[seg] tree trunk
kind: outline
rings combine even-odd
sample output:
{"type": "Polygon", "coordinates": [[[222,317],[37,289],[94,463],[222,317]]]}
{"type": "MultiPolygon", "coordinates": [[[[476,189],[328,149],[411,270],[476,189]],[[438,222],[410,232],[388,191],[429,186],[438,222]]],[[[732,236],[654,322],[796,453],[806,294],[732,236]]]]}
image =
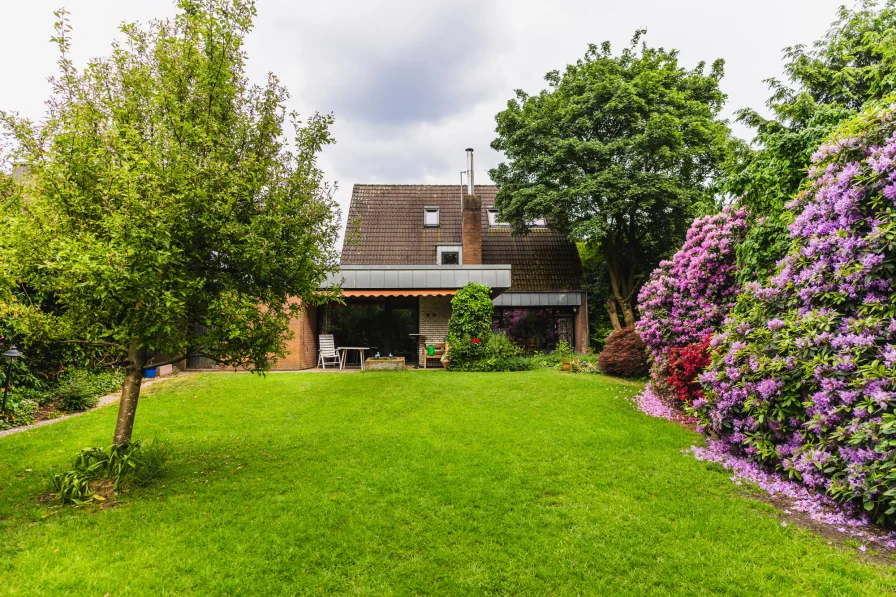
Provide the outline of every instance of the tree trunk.
{"type": "Polygon", "coordinates": [[[632,303],[635,288],[634,287],[632,271],[630,271],[628,276],[622,276],[620,264],[615,263],[608,258],[608,262],[612,293],[616,303],[622,311],[625,327],[633,326],[635,321],[634,316],[634,308],[632,303]]]}
{"type": "Polygon", "coordinates": [[[609,317],[612,326],[614,331],[622,329],[619,318],[617,309],[617,305],[616,301],[614,297],[609,297],[605,304],[609,317]]]}
{"type": "Polygon", "coordinates": [[[128,363],[126,370],[125,378],[122,388],[122,392],[113,443],[119,447],[130,442],[132,434],[138,400],[140,392],[144,366],[146,361],[146,355],[144,350],[137,347],[136,342],[132,340],[128,353],[128,363]]]}

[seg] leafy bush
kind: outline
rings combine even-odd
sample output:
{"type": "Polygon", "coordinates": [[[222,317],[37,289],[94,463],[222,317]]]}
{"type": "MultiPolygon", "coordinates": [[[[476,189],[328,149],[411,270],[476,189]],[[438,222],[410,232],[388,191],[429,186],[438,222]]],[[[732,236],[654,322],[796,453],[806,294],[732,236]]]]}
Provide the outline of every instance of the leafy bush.
{"type": "Polygon", "coordinates": [[[487,357],[487,346],[490,341],[493,309],[489,286],[471,282],[459,289],[451,301],[452,311],[449,323],[449,333],[446,340],[449,344],[448,357],[450,370],[471,370],[472,364],[487,357]]]}
{"type": "Polygon", "coordinates": [[[39,404],[35,401],[28,399],[13,400],[10,398],[7,404],[6,412],[0,413],[0,430],[8,429],[13,427],[29,425],[34,423],[39,404]]]}
{"type": "Polygon", "coordinates": [[[121,388],[123,377],[121,371],[92,371],[81,369],[75,369],[67,372],[60,377],[59,384],[55,391],[55,396],[60,410],[71,412],[85,410],[95,407],[98,401],[99,397],[121,388]]]}
{"type": "Polygon", "coordinates": [[[670,348],[666,362],[667,379],[678,400],[685,405],[691,405],[694,400],[703,398],[703,389],[697,377],[710,365],[709,344],[712,336],[707,335],[702,342],[689,345],[681,348],[677,347],[670,348]]]}
{"type": "Polygon", "coordinates": [[[485,343],[484,354],[484,358],[489,359],[509,358],[521,356],[522,350],[502,332],[489,333],[485,343]]]}
{"type": "Polygon", "coordinates": [[[647,375],[649,368],[647,356],[647,348],[633,327],[629,327],[614,332],[609,336],[603,351],[599,355],[599,367],[602,372],[611,375],[626,377],[643,377],[647,375]]]}
{"type": "Polygon", "coordinates": [[[516,345],[502,332],[489,333],[486,339],[477,343],[470,339],[465,343],[449,344],[450,369],[458,371],[516,371],[532,369],[536,365],[523,357],[521,349],[516,345]]]}
{"type": "Polygon", "coordinates": [[[104,481],[110,482],[115,493],[127,488],[147,485],[161,475],[168,453],[160,443],[135,441],[123,446],[96,447],[83,449],[75,458],[69,471],[54,474],[51,478],[51,485],[58,500],[66,504],[83,504],[95,499],[105,499],[96,494],[96,489],[104,481]]]}
{"type": "Polygon", "coordinates": [[[856,504],[880,521],[896,525],[896,284],[896,105],[884,104],[846,123],[814,154],[807,187],[788,206],[793,218],[788,252],[767,284],[750,283],[720,333],[713,338],[714,353],[710,370],[700,377],[707,389],[705,399],[693,402],[705,432],[718,436],[731,451],[784,471],[813,490],[822,491],[840,502],[856,504]]]}
{"type": "Polygon", "coordinates": [[[449,370],[465,370],[474,363],[485,358],[486,352],[486,343],[477,337],[473,338],[468,336],[462,337],[448,336],[448,347],[449,370]]]}
{"type": "Polygon", "coordinates": [[[476,338],[485,339],[491,332],[492,317],[494,308],[491,297],[491,287],[472,282],[459,289],[451,301],[452,310],[448,328],[449,336],[457,338],[476,338]]]}
{"type": "Polygon", "coordinates": [[[638,299],[641,316],[635,327],[656,361],[661,362],[672,347],[681,347],[700,342],[705,336],[714,332],[734,305],[740,288],[735,280],[737,247],[743,239],[746,229],[746,211],[729,207],[714,215],[697,219],[688,230],[685,243],[670,261],[662,262],[641,290],[638,299]]]}

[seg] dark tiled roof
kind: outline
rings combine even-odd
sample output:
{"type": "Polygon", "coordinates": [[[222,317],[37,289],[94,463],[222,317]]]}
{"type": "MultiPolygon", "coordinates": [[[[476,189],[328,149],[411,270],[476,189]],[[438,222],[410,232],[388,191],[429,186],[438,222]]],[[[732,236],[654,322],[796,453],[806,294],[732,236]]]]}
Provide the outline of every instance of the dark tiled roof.
{"type": "MultiPolygon", "coordinates": [[[[348,265],[419,265],[436,263],[436,244],[461,244],[461,185],[354,185],[348,218],[346,240],[342,252],[342,263],[348,265]],[[440,207],[440,226],[436,228],[423,228],[423,207],[440,207]]],[[[564,291],[584,289],[581,266],[576,247],[563,235],[548,229],[534,229],[524,236],[512,236],[508,228],[489,228],[486,209],[493,207],[497,186],[477,185],[475,191],[482,201],[483,251],[483,264],[512,264],[512,291],[564,291]]]]}

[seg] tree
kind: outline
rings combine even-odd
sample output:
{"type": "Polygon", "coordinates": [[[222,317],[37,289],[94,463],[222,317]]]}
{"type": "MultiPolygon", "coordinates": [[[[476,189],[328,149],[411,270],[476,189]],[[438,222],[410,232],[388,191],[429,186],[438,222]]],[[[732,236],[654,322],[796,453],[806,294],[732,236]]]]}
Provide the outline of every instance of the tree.
{"type": "Polygon", "coordinates": [[[338,219],[331,191],[316,163],[316,154],[330,142],[331,116],[314,115],[303,125],[283,108],[288,93],[272,73],[263,86],[248,84],[242,45],[256,11],[252,2],[243,0],[179,0],[180,13],[172,20],[154,21],[147,27],[123,24],[124,42],[114,44],[112,53],[78,70],[69,59],[70,39],[65,13],[61,11],[55,41],[61,52],[47,118],[38,125],[11,114],[1,114],[8,136],[14,140],[12,160],[26,165],[21,190],[2,206],[2,225],[8,232],[0,242],[0,258],[17,282],[45,296],[39,315],[59,340],[107,347],[123,356],[127,369],[113,443],[124,446],[131,438],[143,370],[179,360],[198,347],[221,363],[264,371],[283,353],[290,318],[305,306],[324,299],[315,292],[326,274],[336,268],[335,242],[338,219]],[[295,147],[291,149],[282,129],[287,120],[294,126],[295,147]]]}
{"type": "Polygon", "coordinates": [[[742,283],[767,279],[788,247],[789,212],[784,206],[799,190],[807,174],[813,153],[826,137],[842,122],[858,112],[867,102],[880,99],[896,90],[896,0],[888,0],[881,8],[877,2],[866,1],[856,10],[840,7],[837,19],[826,34],[809,48],[799,45],[784,49],[785,69],[790,85],[775,79],[767,80],[772,93],[766,105],[774,116],[768,120],[752,109],[742,109],[737,114],[738,121],[757,130],[754,144],[760,149],[746,159],[744,167],[734,171],[719,184],[748,208],[754,219],[746,239],[738,250],[739,278],[742,283]]]}
{"type": "Polygon", "coordinates": [[[545,78],[551,88],[531,97],[521,90],[496,117],[498,136],[491,145],[508,159],[489,173],[500,189],[495,202],[503,218],[512,223],[517,233],[526,233],[528,220],[547,217],[553,227],[567,233],[571,239],[597,246],[609,269],[611,292],[606,304],[615,328],[634,323],[634,302],[639,281],[679,245],[694,215],[713,207],[713,181],[744,146],[733,140],[726,123],[718,117],[726,97],[719,89],[724,61],[716,60],[707,75],[702,61],[691,71],[679,66],[677,52],[637,45],[645,32],[640,30],[620,56],[613,56],[609,43],[589,47],[585,57],[561,72],[549,72],[545,78]]]}

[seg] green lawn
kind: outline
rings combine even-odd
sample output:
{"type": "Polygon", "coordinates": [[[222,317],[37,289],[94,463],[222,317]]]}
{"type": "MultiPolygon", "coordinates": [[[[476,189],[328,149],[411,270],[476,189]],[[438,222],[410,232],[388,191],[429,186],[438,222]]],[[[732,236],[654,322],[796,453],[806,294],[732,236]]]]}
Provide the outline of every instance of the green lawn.
{"type": "Polygon", "coordinates": [[[723,470],[679,453],[698,438],[679,426],[635,412],[626,401],[640,386],[594,375],[564,375],[551,371],[504,374],[454,374],[436,371],[347,375],[277,374],[267,376],[210,374],[169,381],[148,390],[139,407],[135,437],[160,438],[173,449],[167,476],[155,485],[126,496],[113,508],[59,509],[36,503],[46,472],[65,465],[77,449],[110,441],[116,409],[109,407],[50,426],[0,439],[0,595],[288,595],[337,593],[367,595],[879,595],[896,594],[896,567],[864,562],[854,549],[838,547],[792,524],[784,528],[772,510],[731,483],[723,470]]]}

